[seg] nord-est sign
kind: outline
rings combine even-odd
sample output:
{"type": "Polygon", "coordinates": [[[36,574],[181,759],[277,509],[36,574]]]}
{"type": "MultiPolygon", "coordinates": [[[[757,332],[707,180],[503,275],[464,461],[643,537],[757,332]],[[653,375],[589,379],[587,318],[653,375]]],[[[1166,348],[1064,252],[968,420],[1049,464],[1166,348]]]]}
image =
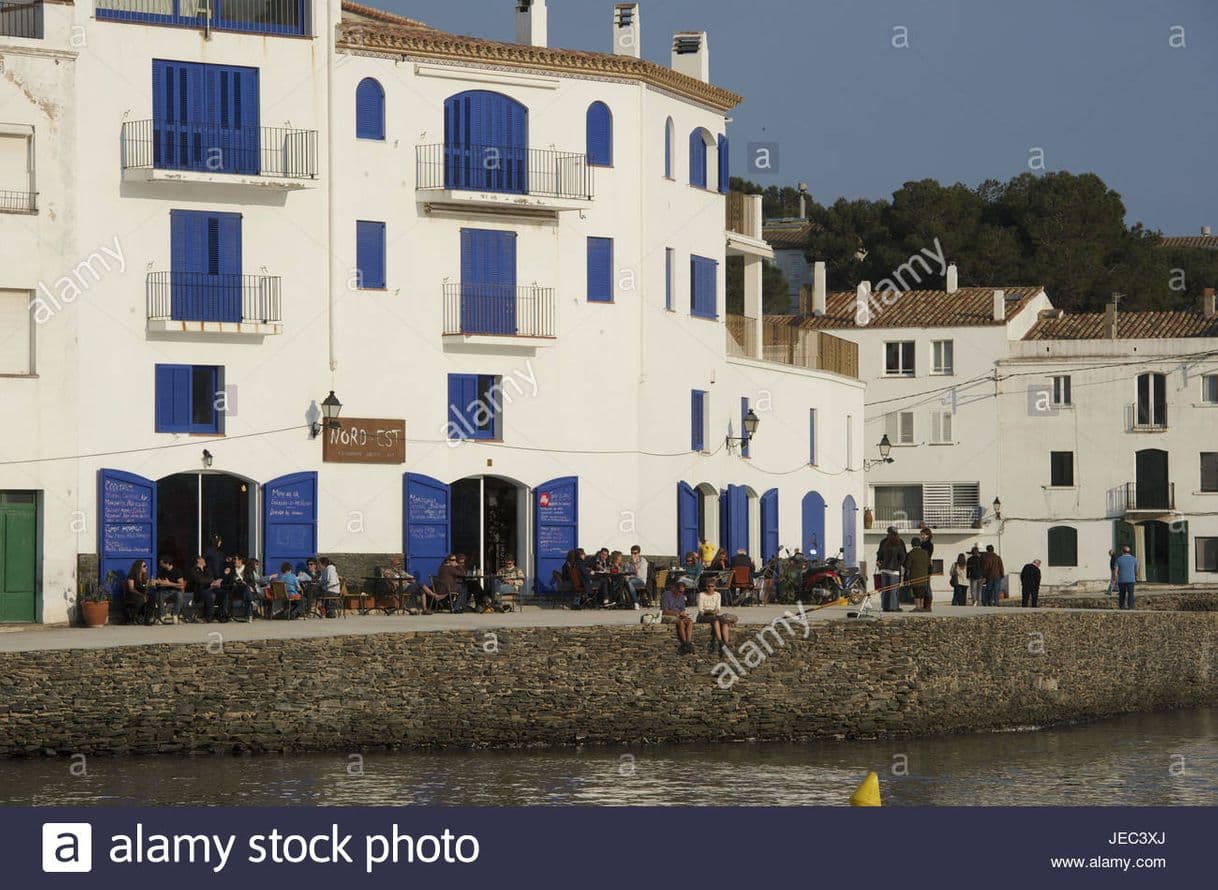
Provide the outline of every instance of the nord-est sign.
{"type": "Polygon", "coordinates": [[[334,427],[323,427],[323,461],[341,463],[386,464],[401,464],[405,462],[405,420],[380,419],[341,418],[334,427]]]}

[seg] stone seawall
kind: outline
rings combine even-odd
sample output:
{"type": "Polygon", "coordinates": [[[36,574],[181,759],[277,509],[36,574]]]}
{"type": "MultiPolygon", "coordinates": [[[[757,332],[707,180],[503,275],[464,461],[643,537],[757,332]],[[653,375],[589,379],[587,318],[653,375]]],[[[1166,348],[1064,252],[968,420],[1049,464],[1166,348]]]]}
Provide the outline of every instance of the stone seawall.
{"type": "Polygon", "coordinates": [[[739,625],[735,644],[742,674],[725,690],[711,673],[717,662],[702,651],[707,628],[696,627],[697,656],[678,656],[668,626],[533,628],[482,632],[406,633],[211,645],[154,645],[106,649],[0,653],[0,756],[247,750],[265,752],[304,750],[353,751],[389,747],[561,745],[916,736],[1079,720],[1132,712],[1218,703],[1218,613],[1041,613],[952,618],[931,617],[868,623],[812,622],[807,639],[798,622],[765,634],[772,653],[751,667],[766,647],[749,645],[765,625],[739,625]]]}

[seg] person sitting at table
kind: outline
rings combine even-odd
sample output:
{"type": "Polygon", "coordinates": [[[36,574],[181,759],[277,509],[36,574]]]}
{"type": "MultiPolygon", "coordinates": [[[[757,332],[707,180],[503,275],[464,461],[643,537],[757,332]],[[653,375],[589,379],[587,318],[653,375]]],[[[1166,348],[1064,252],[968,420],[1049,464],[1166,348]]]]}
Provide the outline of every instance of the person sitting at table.
{"type": "Polygon", "coordinates": [[[127,575],[123,587],[123,598],[127,621],[132,624],[137,623],[152,624],[152,612],[149,606],[148,597],[148,574],[146,561],[138,559],[133,562],[127,575]]]}
{"type": "Polygon", "coordinates": [[[756,566],[744,548],[738,548],[736,554],[730,559],[729,566],[732,572],[732,579],[728,587],[725,605],[729,606],[738,605],[735,601],[737,588],[735,584],[737,568],[747,568],[748,572],[747,576],[749,584],[753,584],[756,572],[756,566]]]}
{"type": "Polygon", "coordinates": [[[242,601],[244,612],[244,620],[248,622],[253,618],[253,609],[254,593],[249,570],[242,555],[235,555],[230,565],[226,566],[220,587],[221,591],[220,606],[222,620],[235,618],[232,606],[234,600],[242,601]]]}
{"type": "Polygon", "coordinates": [[[624,556],[621,552],[617,550],[610,552],[607,563],[611,605],[625,607],[632,601],[635,609],[639,608],[634,593],[628,582],[626,571],[624,556]]]}
{"type": "Polygon", "coordinates": [[[686,554],[678,582],[686,591],[697,590],[699,585],[699,579],[704,569],[703,563],[696,552],[691,551],[686,554]]]}
{"type": "Polygon", "coordinates": [[[509,555],[504,558],[503,564],[498,572],[494,581],[494,588],[496,605],[501,611],[505,610],[502,599],[503,596],[519,597],[524,583],[525,577],[523,571],[516,566],[514,558],[509,555]]]}
{"type": "Polygon", "coordinates": [[[182,574],[176,569],[172,555],[164,552],[159,558],[157,577],[151,582],[152,594],[155,600],[158,614],[162,616],[162,621],[167,617],[170,624],[179,623],[181,619],[186,582],[182,574]],[[164,615],[165,602],[171,603],[168,616],[164,615]]]}
{"type": "Polygon", "coordinates": [[[692,643],[692,620],[688,614],[685,594],[678,580],[672,580],[667,583],[661,598],[661,608],[662,622],[674,624],[680,654],[689,654],[694,651],[692,643]]]}
{"type": "Polygon", "coordinates": [[[712,576],[707,578],[703,592],[698,596],[698,623],[711,624],[712,636],[707,651],[725,654],[730,644],[731,628],[737,619],[734,615],[722,611],[721,597],[717,590],[716,578],[712,576]]]}
{"type": "MultiPolygon", "coordinates": [[[[602,548],[594,554],[584,559],[585,579],[585,593],[591,603],[606,607],[610,606],[609,591],[608,561],[609,553],[608,548],[602,548]]],[[[583,550],[578,553],[583,557],[583,550]]]]}
{"type": "Polygon", "coordinates": [[[727,571],[731,568],[727,552],[725,548],[719,548],[717,551],[708,568],[714,571],[719,572],[727,571]]]}
{"type": "Polygon", "coordinates": [[[285,617],[290,619],[298,617],[303,613],[303,607],[304,595],[298,575],[292,571],[292,564],[286,561],[281,564],[279,573],[270,577],[270,582],[280,582],[284,584],[287,597],[287,602],[285,606],[285,617]]]}
{"type": "Polygon", "coordinates": [[[470,577],[477,574],[469,565],[467,555],[463,553],[456,553],[457,566],[461,574],[461,591],[463,596],[458,597],[458,611],[489,611],[489,600],[481,584],[480,577],[470,577]],[[472,600],[473,606],[469,605],[472,600]]]}
{"type": "Polygon", "coordinates": [[[625,569],[635,609],[639,609],[639,593],[647,591],[648,580],[650,568],[648,562],[641,554],[641,547],[636,544],[631,547],[629,559],[626,564],[625,569]]]}
{"type": "MultiPolygon", "coordinates": [[[[436,589],[437,593],[433,595],[434,601],[445,600],[454,601],[453,610],[457,612],[463,612],[468,604],[468,596],[464,588],[464,584],[466,577],[464,570],[460,567],[457,554],[448,554],[438,570],[436,575],[437,585],[436,589]]],[[[425,614],[430,614],[431,610],[425,609],[425,614]]]]}
{"type": "Polygon", "coordinates": [[[215,617],[216,594],[219,586],[219,580],[212,575],[204,555],[200,554],[195,557],[194,566],[187,571],[187,583],[191,601],[197,619],[210,623],[215,617]]]}

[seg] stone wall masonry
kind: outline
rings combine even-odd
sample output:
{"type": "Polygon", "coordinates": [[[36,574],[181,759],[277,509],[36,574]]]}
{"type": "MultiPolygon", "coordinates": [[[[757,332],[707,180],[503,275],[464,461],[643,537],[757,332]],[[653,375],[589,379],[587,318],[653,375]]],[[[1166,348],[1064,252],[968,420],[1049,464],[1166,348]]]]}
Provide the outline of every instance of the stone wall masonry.
{"type": "Polygon", "coordinates": [[[1201,706],[1218,702],[1218,613],[1053,612],[951,618],[930,617],[866,623],[813,622],[806,640],[798,622],[794,640],[779,626],[785,645],[767,635],[773,654],[751,669],[744,658],[762,625],[739,625],[735,648],[746,673],[725,691],[711,674],[716,661],[704,652],[707,628],[695,628],[696,656],[679,656],[668,626],[510,629],[498,631],[411,633],[237,643],[145,646],[0,654],[0,755],[109,754],[204,751],[355,751],[394,747],[460,747],[777,740],[921,736],[1083,720],[1130,712],[1201,706]]]}

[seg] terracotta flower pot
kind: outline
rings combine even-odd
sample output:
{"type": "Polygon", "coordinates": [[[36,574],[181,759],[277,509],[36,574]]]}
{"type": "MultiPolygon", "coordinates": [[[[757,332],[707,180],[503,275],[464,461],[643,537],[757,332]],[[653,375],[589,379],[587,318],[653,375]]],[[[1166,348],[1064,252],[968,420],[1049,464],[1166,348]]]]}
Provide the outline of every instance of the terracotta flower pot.
{"type": "Polygon", "coordinates": [[[85,624],[88,627],[100,627],[105,626],[108,622],[110,603],[106,601],[94,602],[87,601],[80,604],[85,624]]]}

